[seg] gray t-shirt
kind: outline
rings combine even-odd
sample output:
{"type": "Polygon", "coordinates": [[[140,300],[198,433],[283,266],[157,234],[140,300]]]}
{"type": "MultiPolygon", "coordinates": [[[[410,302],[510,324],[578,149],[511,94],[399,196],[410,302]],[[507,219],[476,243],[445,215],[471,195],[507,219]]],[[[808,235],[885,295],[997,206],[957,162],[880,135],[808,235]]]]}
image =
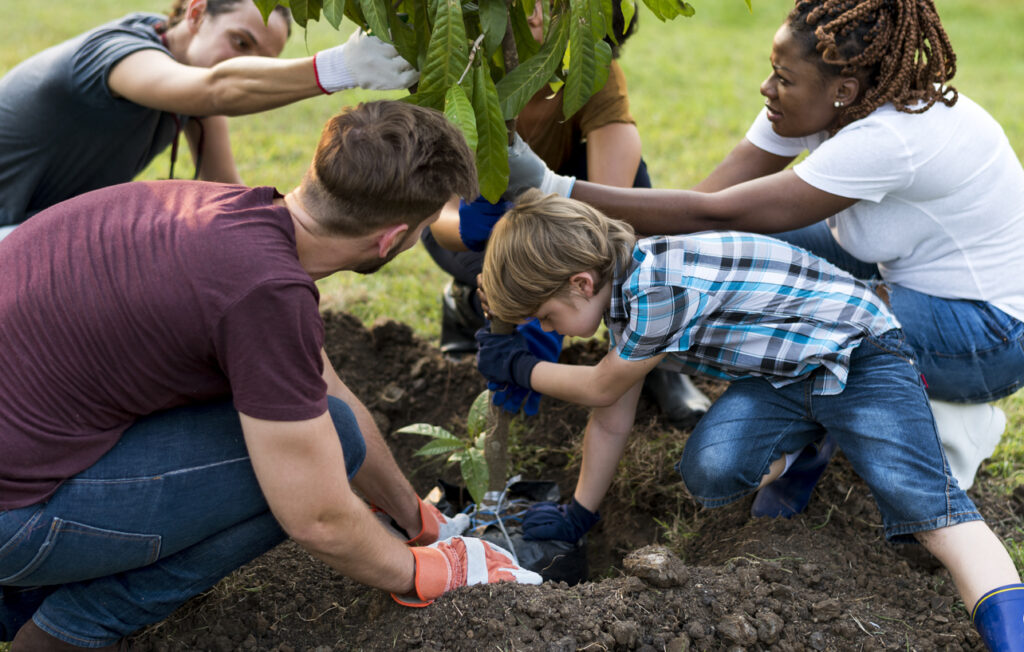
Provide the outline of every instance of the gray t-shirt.
{"type": "Polygon", "coordinates": [[[134,13],[106,24],[39,53],[20,63],[0,80],[0,225],[17,224],[43,209],[84,192],[132,180],[158,154],[170,144],[176,133],[175,116],[112,96],[106,81],[113,66],[129,54],[145,49],[157,49],[170,55],[154,27],[166,18],[155,14],[134,13]]]}

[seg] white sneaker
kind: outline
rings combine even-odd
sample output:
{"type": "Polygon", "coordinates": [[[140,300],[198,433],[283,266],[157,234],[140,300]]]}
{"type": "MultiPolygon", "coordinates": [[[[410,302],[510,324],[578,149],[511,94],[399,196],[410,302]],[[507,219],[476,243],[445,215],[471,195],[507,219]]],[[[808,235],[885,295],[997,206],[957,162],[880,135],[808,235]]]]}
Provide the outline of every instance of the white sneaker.
{"type": "Polygon", "coordinates": [[[973,485],[976,473],[982,461],[992,455],[1006,427],[1006,415],[1000,408],[986,403],[976,404],[960,404],[934,400],[930,401],[939,436],[949,463],[952,474],[962,489],[966,490],[973,485]]]}

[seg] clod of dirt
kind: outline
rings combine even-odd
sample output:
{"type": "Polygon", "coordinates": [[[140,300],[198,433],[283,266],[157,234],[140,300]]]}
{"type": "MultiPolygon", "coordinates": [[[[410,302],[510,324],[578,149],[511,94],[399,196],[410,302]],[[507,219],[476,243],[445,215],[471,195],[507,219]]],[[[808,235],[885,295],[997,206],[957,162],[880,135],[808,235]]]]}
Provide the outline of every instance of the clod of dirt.
{"type": "Polygon", "coordinates": [[[689,575],[683,562],[665,546],[659,545],[649,545],[628,554],[623,558],[623,567],[626,572],[643,580],[656,587],[663,588],[670,588],[682,586],[688,581],[689,575]]]}

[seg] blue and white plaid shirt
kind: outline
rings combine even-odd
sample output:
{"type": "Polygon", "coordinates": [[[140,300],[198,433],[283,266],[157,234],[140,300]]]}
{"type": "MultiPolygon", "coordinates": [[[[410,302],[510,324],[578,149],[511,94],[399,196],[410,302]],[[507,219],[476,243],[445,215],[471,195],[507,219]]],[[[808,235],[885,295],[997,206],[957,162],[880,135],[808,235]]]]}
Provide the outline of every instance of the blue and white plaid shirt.
{"type": "Polygon", "coordinates": [[[759,375],[778,388],[800,380],[820,368],[824,370],[814,378],[814,394],[839,394],[845,386],[851,353],[866,335],[879,335],[900,325],[873,290],[825,260],[799,248],[767,236],[737,232],[705,232],[683,236],[660,236],[638,240],[628,270],[614,278],[610,309],[605,318],[612,337],[612,349],[625,360],[640,360],[667,352],[663,366],[730,380],[759,375]]]}

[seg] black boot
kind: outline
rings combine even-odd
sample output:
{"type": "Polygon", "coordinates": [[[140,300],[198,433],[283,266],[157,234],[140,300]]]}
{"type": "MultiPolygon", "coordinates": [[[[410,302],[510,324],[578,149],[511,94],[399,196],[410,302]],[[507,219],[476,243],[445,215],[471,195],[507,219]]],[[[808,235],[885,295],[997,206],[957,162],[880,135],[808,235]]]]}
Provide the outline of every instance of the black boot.
{"type": "Polygon", "coordinates": [[[129,648],[125,639],[119,641],[110,645],[97,648],[87,648],[70,644],[47,633],[35,625],[34,621],[30,620],[19,629],[10,646],[10,652],[126,652],[129,648]]]}
{"type": "Polygon", "coordinates": [[[447,355],[455,356],[473,354],[477,349],[475,338],[476,331],[484,325],[484,318],[476,296],[475,288],[453,280],[445,286],[442,295],[441,351],[447,355]]]}
{"type": "Polygon", "coordinates": [[[646,376],[644,387],[654,398],[664,415],[671,425],[682,430],[691,429],[710,407],[711,401],[695,386],[687,375],[657,367],[646,376]]]}
{"type": "Polygon", "coordinates": [[[2,586],[0,590],[0,641],[11,641],[19,630],[32,616],[48,595],[58,588],[57,586],[25,587],[18,587],[2,586]]]}

